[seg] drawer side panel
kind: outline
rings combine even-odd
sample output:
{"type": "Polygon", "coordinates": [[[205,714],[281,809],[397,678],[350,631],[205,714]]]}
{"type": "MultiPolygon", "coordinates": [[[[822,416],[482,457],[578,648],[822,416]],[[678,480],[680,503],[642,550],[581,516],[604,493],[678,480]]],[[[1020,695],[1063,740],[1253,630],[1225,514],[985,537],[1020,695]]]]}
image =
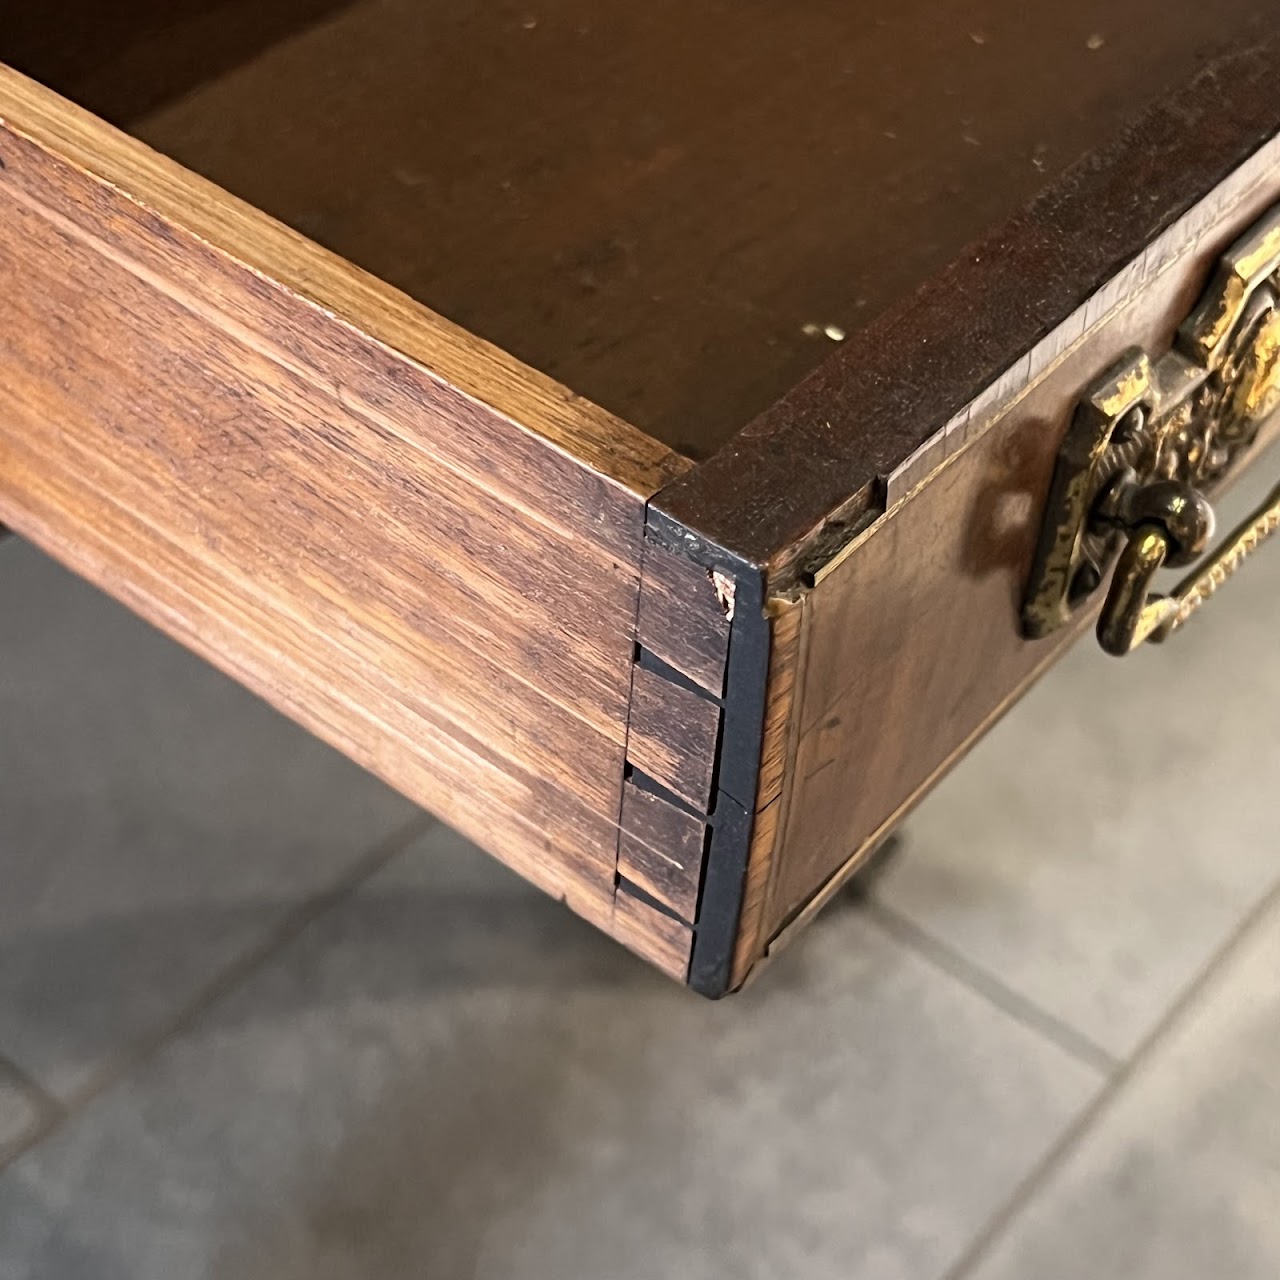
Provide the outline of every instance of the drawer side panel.
{"type": "MultiPolygon", "coordinates": [[[[144,188],[145,149],[9,73],[0,74],[0,369],[0,518],[603,927],[635,935],[635,921],[614,928],[615,874],[645,498],[683,463],[622,425],[610,453],[608,417],[386,289],[386,316],[375,316],[376,281],[343,278],[345,265],[260,216],[259,260],[289,242],[278,272],[245,261],[254,212],[227,201],[240,225],[230,244],[218,242],[218,214],[174,215],[182,171],[152,156],[160,176],[150,189],[121,191],[117,147],[144,188]],[[41,127],[61,110],[79,150],[73,159],[41,127]],[[383,335],[365,333],[351,316],[364,306],[383,335]]],[[[192,178],[191,204],[228,198],[192,178]]]]}

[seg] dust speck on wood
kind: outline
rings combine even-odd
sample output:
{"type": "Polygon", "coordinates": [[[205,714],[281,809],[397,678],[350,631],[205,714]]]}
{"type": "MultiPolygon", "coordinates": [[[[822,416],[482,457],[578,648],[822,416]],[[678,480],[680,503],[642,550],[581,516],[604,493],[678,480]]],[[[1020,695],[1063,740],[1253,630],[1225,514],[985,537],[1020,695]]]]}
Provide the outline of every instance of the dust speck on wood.
{"type": "Polygon", "coordinates": [[[808,337],[824,336],[834,342],[843,342],[847,335],[845,329],[841,326],[833,323],[821,324],[809,322],[802,326],[802,333],[808,337]]]}

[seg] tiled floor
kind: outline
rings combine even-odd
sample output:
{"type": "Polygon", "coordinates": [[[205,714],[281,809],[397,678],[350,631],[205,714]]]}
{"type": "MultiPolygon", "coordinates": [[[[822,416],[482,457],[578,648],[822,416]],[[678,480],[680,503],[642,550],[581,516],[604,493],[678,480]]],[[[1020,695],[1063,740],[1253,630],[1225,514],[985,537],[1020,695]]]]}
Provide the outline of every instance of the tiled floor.
{"type": "Polygon", "coordinates": [[[1034,693],[913,818],[903,850],[859,897],[845,897],[746,995],[712,1006],[676,989],[378,785],[27,548],[9,543],[0,563],[0,1280],[322,1280],[785,1277],[789,1280],[1260,1280],[1280,1275],[1280,855],[1274,790],[1280,767],[1280,551],[1258,560],[1175,644],[1114,664],[1081,648],[1034,693]]]}
{"type": "Polygon", "coordinates": [[[9,1063],[0,1060],[0,1153],[34,1136],[41,1123],[46,1101],[9,1063]]]}

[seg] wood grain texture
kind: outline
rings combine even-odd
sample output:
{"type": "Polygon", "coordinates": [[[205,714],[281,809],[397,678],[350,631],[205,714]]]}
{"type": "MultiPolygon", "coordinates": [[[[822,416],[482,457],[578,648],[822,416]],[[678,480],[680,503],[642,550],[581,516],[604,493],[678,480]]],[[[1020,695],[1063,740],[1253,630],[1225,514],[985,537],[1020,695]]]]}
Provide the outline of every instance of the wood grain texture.
{"type": "Polygon", "coordinates": [[[807,597],[794,601],[777,601],[774,605],[776,612],[771,620],[772,640],[768,677],[768,690],[756,806],[757,811],[768,807],[781,796],[794,751],[795,710],[805,674],[805,650],[807,611],[807,597]]]}
{"type": "Polygon", "coordinates": [[[617,895],[609,930],[617,940],[664,973],[680,982],[686,981],[693,942],[693,931],[687,924],[673,919],[651,905],[623,891],[617,895]]]}
{"type": "Polygon", "coordinates": [[[766,916],[782,851],[780,840],[791,790],[787,786],[794,769],[800,722],[799,699],[804,685],[807,633],[808,597],[795,601],[775,602],[776,614],[770,621],[772,635],[768,672],[768,687],[756,805],[730,985],[735,989],[743,984],[767,946],[773,926],[766,916]]]}
{"type": "Polygon", "coordinates": [[[730,629],[726,606],[720,601],[709,570],[650,541],[645,548],[637,637],[644,648],[718,698],[723,693],[730,629]]]}
{"type": "MultiPolygon", "coordinates": [[[[592,469],[605,482],[645,498],[688,466],[670,449],[362,270],[126,134],[118,132],[17,73],[0,66],[0,122],[14,136],[30,138],[98,186],[115,188],[137,207],[138,224],[150,228],[173,224],[216,250],[218,254],[283,287],[300,302],[333,317],[375,347],[381,347],[423,370],[437,383],[448,383],[458,395],[480,402],[497,419],[507,420],[513,438],[522,436],[566,454],[566,470],[592,469]]],[[[195,265],[182,282],[196,287],[200,282],[195,265]]]]}
{"type": "Polygon", "coordinates": [[[323,0],[175,0],[122,0],[129,23],[84,0],[57,0],[68,43],[25,14],[0,35],[106,102],[118,67],[142,69],[114,103],[150,139],[388,280],[387,284],[9,72],[0,71],[0,364],[0,516],[675,976],[700,981],[699,947],[718,937],[703,989],[717,995],[813,906],[1067,642],[1027,646],[1017,637],[1017,602],[1056,441],[1078,386],[1132,337],[1156,338],[1193,288],[1205,238],[1260,196],[1278,156],[1254,157],[1251,185],[1228,175],[1280,125],[1274,85],[1280,0],[1230,0],[1169,23],[1158,0],[1085,0],[1066,9],[972,0],[948,9],[910,0],[875,23],[849,7],[691,4],[608,8],[564,0],[534,18],[513,3],[363,0],[331,13],[323,0]],[[399,285],[663,437],[705,455],[829,349],[820,328],[892,311],[845,343],[842,353],[695,472],[664,446],[398,291],[399,285]],[[961,247],[1197,63],[1207,38],[1243,45],[972,252],[961,247]],[[727,635],[703,568],[724,554],[754,600],[727,635]],[[662,822],[629,811],[623,780],[631,769],[669,790],[662,822]],[[661,515],[691,558],[645,561],[643,529],[661,515]],[[1151,241],[1216,183],[1220,192],[1184,225],[1185,249],[1149,253],[1151,241]],[[709,818],[713,851],[695,884],[685,804],[709,818]],[[219,12],[237,31],[205,41],[219,12]],[[760,569],[779,598],[762,607],[760,569]],[[917,296],[901,295],[949,260],[917,296]]]}
{"type": "Polygon", "coordinates": [[[721,714],[721,706],[641,666],[634,671],[626,761],[664,788],[705,814],[711,809],[712,787],[718,749],[721,714]]]}
{"type": "MultiPolygon", "coordinates": [[[[1141,268],[1146,246],[1263,146],[1280,128],[1280,101],[1275,92],[1275,68],[1280,62],[1280,9],[1272,8],[1269,26],[1255,31],[1239,14],[1211,11],[1218,37],[1231,51],[1211,61],[1197,79],[1173,92],[1060,179],[1023,211],[994,227],[914,292],[843,343],[840,352],[737,436],[727,448],[661,494],[663,513],[768,568],[773,590],[787,590],[806,572],[818,572],[881,510],[886,478],[972,404],[1006,379],[1024,382],[1033,374],[1022,362],[1079,307],[1133,262],[1141,268]]],[[[1176,23],[1154,14],[1147,37],[1156,45],[1179,45],[1189,37],[1182,8],[1176,23]]],[[[1109,6],[1117,16],[1135,14],[1135,5],[1109,6]]],[[[1142,40],[1134,40],[1127,52],[1144,57],[1142,40]]]]}
{"type": "Polygon", "coordinates": [[[552,892],[589,914],[611,913],[645,496],[682,464],[659,446],[408,300],[11,73],[0,73],[0,268],[6,282],[0,339],[0,518],[552,892]]]}
{"type": "Polygon", "coordinates": [[[1091,324],[1074,315],[1046,339],[1048,359],[1034,361],[1038,377],[1004,380],[1000,399],[985,396],[983,430],[857,540],[804,597],[807,633],[802,688],[792,711],[797,736],[776,862],[760,936],[771,936],[856,863],[1090,621],[1087,610],[1077,627],[1042,642],[1022,639],[1018,616],[1057,450],[1081,391],[1131,345],[1166,350],[1179,323],[1194,305],[1220,252],[1280,195],[1280,145],[1272,144],[1149,247],[1144,275],[1124,270],[1084,310],[1091,324]]]}
{"type": "Polygon", "coordinates": [[[787,391],[834,349],[822,326],[853,330],[911,290],[1078,157],[1108,140],[1132,111],[1191,74],[1206,50],[1278,16],[1276,0],[1230,0],[1179,7],[1174,22],[1164,0],[1075,0],[1068,6],[1009,0],[908,0],[870,5],[820,1],[650,0],[648,4],[507,0],[359,0],[325,16],[318,0],[173,0],[173,33],[145,25],[158,0],[48,0],[17,7],[24,28],[48,12],[61,40],[11,45],[26,68],[43,73],[184,162],[655,435],[703,457],[787,391]],[[143,118],[128,113],[146,101],[165,104],[143,118]],[[233,51],[259,52],[229,71],[233,51]]]}
{"type": "Polygon", "coordinates": [[[689,924],[696,923],[707,830],[706,822],[678,807],[665,798],[641,789],[630,781],[624,786],[618,871],[620,875],[666,906],[689,924]]]}

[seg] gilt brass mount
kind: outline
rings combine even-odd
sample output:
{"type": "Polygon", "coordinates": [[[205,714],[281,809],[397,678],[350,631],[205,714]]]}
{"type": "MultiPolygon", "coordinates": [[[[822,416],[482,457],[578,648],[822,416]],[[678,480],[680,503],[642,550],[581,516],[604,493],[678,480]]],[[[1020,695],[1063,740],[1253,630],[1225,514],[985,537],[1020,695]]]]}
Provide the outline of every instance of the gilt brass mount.
{"type": "Polygon", "coordinates": [[[1036,559],[1023,608],[1023,629],[1030,638],[1047,636],[1067,624],[1096,594],[1116,566],[1098,624],[1099,641],[1109,653],[1126,654],[1147,639],[1162,639],[1188,619],[1264,540],[1280,529],[1280,489],[1169,597],[1148,594],[1158,569],[1193,563],[1213,537],[1214,513],[1204,492],[1232,470],[1253,444],[1265,420],[1280,404],[1280,209],[1276,208],[1227,251],[1204,298],[1179,330],[1172,350],[1157,359],[1135,348],[1083,395],[1058,456],[1036,559]]]}

